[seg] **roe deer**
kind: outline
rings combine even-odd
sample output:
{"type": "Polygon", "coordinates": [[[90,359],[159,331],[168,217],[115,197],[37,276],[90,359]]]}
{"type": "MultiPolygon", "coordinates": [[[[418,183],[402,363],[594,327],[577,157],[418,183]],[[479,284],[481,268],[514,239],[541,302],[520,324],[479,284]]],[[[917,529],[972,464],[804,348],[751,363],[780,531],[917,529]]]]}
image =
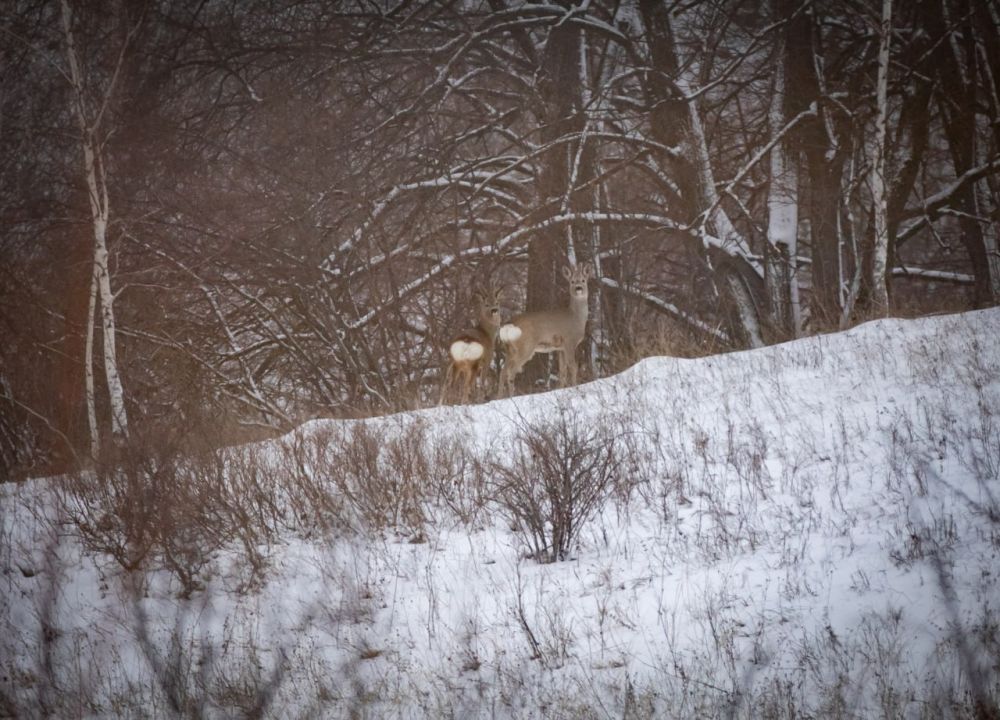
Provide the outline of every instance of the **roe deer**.
{"type": "Polygon", "coordinates": [[[568,307],[524,313],[514,317],[500,328],[499,336],[506,346],[506,356],[500,379],[501,392],[509,396],[513,393],[513,382],[527,361],[536,353],[560,353],[559,372],[560,387],[566,387],[567,378],[571,384],[576,384],[577,376],[576,349],[584,337],[588,315],[588,293],[587,280],[594,276],[591,266],[588,264],[571,269],[564,266],[563,275],[569,282],[570,303],[568,307]]]}
{"type": "Polygon", "coordinates": [[[494,356],[495,340],[501,320],[500,311],[500,299],[501,291],[490,285],[473,293],[473,298],[478,317],[477,325],[454,336],[449,344],[449,364],[444,378],[439,404],[444,403],[451,388],[457,381],[461,382],[460,402],[464,403],[468,401],[472,387],[492,362],[494,356]]]}

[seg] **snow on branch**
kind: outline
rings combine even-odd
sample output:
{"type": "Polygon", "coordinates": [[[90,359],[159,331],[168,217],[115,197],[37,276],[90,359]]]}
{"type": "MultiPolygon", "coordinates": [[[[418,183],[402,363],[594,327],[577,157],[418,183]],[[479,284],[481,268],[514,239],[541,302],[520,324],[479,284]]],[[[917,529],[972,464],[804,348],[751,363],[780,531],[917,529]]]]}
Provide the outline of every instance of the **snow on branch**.
{"type": "Polygon", "coordinates": [[[746,176],[799,122],[808,117],[815,117],[818,112],[817,102],[813,101],[808,108],[802,111],[788,121],[771,139],[768,143],[758,150],[733,178],[724,184],[721,191],[716,198],[686,229],[696,232],[708,244],[715,245],[729,254],[742,257],[755,269],[759,270],[759,265],[745,249],[737,244],[722,242],[716,238],[712,238],[705,229],[709,221],[714,218],[721,205],[723,197],[728,196],[740,203],[734,192],[735,186],[743,180],[746,176]]]}
{"type": "Polygon", "coordinates": [[[444,257],[420,276],[399,287],[395,297],[389,301],[371,309],[347,325],[348,330],[356,330],[363,327],[379,317],[389,308],[397,305],[425,285],[461,262],[475,258],[502,253],[513,248],[522,239],[531,234],[552,226],[575,222],[601,223],[606,222],[634,223],[662,229],[668,229],[691,233],[669,218],[649,213],[578,212],[568,212],[559,214],[525,227],[512,231],[487,247],[473,247],[444,257]]]}
{"type": "Polygon", "coordinates": [[[939,216],[946,214],[960,214],[948,205],[955,195],[969,183],[973,183],[984,177],[1000,170],[1000,156],[988,162],[968,170],[940,191],[928,197],[918,206],[904,211],[903,218],[908,219],[916,218],[916,220],[898,231],[896,238],[897,245],[902,243],[909,239],[939,216]]]}
{"type": "Polygon", "coordinates": [[[583,29],[606,35],[626,48],[630,48],[629,38],[615,27],[590,15],[586,3],[568,8],[554,4],[526,4],[488,15],[481,25],[467,33],[454,37],[430,51],[425,48],[415,48],[391,52],[383,51],[384,55],[408,56],[449,55],[441,64],[434,77],[410,104],[394,113],[370,130],[366,137],[376,137],[380,131],[395,122],[415,115],[422,105],[438,91],[451,92],[454,88],[450,76],[452,71],[464,56],[481,43],[496,35],[526,27],[552,25],[570,23],[583,29]]]}
{"type": "MultiPolygon", "coordinates": [[[[449,173],[434,178],[396,185],[374,204],[365,220],[353,233],[322,261],[320,269],[335,275],[340,275],[334,264],[339,257],[353,250],[365,233],[392,204],[397,199],[406,193],[424,190],[454,187],[464,187],[477,192],[483,189],[481,183],[472,182],[481,177],[490,177],[485,173],[472,173],[471,179],[468,173],[449,173]]],[[[517,198],[494,187],[489,189],[492,194],[514,204],[517,198]]]]}
{"type": "Polygon", "coordinates": [[[604,285],[641,300],[653,307],[684,322],[696,330],[727,343],[731,342],[729,336],[720,329],[694,317],[672,304],[658,297],[631,287],[625,286],[611,278],[601,277],[600,282],[604,285]]]}
{"type": "Polygon", "coordinates": [[[928,197],[918,206],[907,210],[903,215],[904,219],[920,218],[899,232],[897,238],[897,243],[904,241],[916,233],[926,223],[947,211],[949,204],[956,194],[966,186],[996,172],[1000,171],[1000,157],[995,157],[990,161],[970,169],[962,174],[940,191],[928,197]]]}
{"type": "Polygon", "coordinates": [[[973,275],[962,273],[935,270],[913,266],[902,265],[893,268],[892,274],[896,277],[907,277],[946,282],[965,285],[973,285],[975,279],[973,275]]]}
{"type": "Polygon", "coordinates": [[[715,203],[699,215],[695,222],[703,225],[712,215],[721,202],[723,195],[733,196],[733,191],[736,185],[743,180],[746,176],[799,122],[808,117],[816,117],[818,110],[817,104],[814,100],[808,108],[800,112],[786,123],[784,127],[745,164],[730,181],[725,183],[719,196],[715,203]]]}
{"type": "Polygon", "coordinates": [[[624,45],[629,45],[630,41],[618,28],[589,14],[588,9],[589,2],[584,2],[577,6],[565,7],[557,4],[537,3],[527,3],[518,7],[510,12],[520,15],[535,14],[540,17],[555,19],[557,25],[568,23],[606,35],[624,45]]]}

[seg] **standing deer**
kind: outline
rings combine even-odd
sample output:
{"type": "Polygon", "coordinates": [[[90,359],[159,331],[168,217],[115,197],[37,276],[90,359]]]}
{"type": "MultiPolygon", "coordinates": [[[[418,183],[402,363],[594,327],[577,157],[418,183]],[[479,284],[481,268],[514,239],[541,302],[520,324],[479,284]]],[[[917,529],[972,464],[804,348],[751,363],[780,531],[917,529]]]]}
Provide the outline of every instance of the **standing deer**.
{"type": "Polygon", "coordinates": [[[500,315],[500,299],[501,291],[488,284],[485,288],[477,290],[472,294],[478,317],[477,325],[454,336],[449,344],[449,364],[444,378],[439,404],[444,403],[451,388],[457,381],[461,381],[461,403],[467,402],[472,388],[491,364],[494,356],[495,340],[501,320],[500,315]]]}
{"type": "Polygon", "coordinates": [[[536,353],[560,353],[559,372],[559,387],[565,387],[567,379],[575,386],[577,378],[576,348],[584,337],[588,315],[588,293],[587,280],[594,276],[591,266],[587,264],[573,268],[563,267],[563,275],[569,282],[570,303],[568,307],[524,313],[516,316],[500,328],[499,336],[506,346],[506,356],[500,379],[501,391],[510,396],[513,390],[513,382],[527,361],[536,353]]]}

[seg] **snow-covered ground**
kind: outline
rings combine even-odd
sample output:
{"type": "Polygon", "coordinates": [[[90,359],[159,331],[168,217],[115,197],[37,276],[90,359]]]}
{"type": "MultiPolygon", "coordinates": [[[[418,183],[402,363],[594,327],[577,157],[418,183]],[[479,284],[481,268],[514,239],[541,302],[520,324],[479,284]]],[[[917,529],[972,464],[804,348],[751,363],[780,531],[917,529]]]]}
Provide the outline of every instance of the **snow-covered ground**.
{"type": "Polygon", "coordinates": [[[190,595],[157,555],[129,575],[107,555],[84,549],[78,528],[58,510],[80,502],[61,478],[0,485],[0,633],[0,712],[44,710],[60,717],[175,715],[309,717],[930,717],[971,715],[975,702],[996,703],[1000,691],[1000,309],[926,319],[876,321],[848,331],[754,351],[694,360],[651,358],[616,376],[575,388],[468,407],[447,407],[364,421],[315,421],[280,440],[227,452],[225,468],[245,467],[295,515],[253,548],[266,564],[254,579],[237,539],[210,554],[190,595]],[[529,556],[529,532],[512,514],[510,484],[540,468],[525,442],[534,433],[548,434],[557,461],[574,455],[611,463],[610,483],[561,561],[545,563],[529,556]],[[340,447],[368,438],[382,455],[378,478],[358,474],[340,447]]]}

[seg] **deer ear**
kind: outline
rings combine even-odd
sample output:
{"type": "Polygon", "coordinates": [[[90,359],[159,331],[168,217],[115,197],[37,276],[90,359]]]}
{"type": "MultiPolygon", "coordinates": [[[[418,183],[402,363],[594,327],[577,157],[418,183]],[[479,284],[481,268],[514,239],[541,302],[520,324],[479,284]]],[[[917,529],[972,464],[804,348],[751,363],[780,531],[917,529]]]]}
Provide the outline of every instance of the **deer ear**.
{"type": "Polygon", "coordinates": [[[563,276],[568,280],[572,278],[572,272],[571,268],[567,266],[563,266],[562,271],[563,276]]]}
{"type": "Polygon", "coordinates": [[[588,262],[584,267],[584,273],[587,278],[593,278],[595,275],[594,268],[592,264],[588,262]]]}

